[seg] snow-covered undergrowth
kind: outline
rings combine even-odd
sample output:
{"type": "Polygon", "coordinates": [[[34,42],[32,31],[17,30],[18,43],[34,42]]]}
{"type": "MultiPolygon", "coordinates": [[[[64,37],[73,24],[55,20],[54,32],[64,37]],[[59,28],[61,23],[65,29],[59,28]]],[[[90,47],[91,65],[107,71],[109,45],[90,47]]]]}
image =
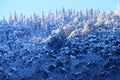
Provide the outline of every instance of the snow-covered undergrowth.
{"type": "Polygon", "coordinates": [[[51,11],[46,17],[43,13],[41,18],[34,13],[32,17],[27,17],[27,18],[21,14],[18,18],[15,12],[13,19],[11,14],[8,22],[7,22],[4,17],[0,22],[0,80],[119,80],[120,78],[120,15],[116,13],[120,13],[120,9],[116,10],[118,11],[100,12],[97,8],[96,10],[90,9],[91,10],[86,10],[86,13],[82,13],[82,11],[76,12],[72,10],[65,11],[65,9],[63,9],[56,12],[55,16],[51,11]]]}

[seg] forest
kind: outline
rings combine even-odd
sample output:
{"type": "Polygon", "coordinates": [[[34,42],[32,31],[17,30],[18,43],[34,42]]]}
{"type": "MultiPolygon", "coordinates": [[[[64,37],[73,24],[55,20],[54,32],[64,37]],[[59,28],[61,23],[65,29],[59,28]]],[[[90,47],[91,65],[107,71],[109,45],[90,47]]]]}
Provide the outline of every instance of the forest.
{"type": "Polygon", "coordinates": [[[32,16],[27,16],[27,17],[23,14],[21,13],[19,17],[16,13],[15,11],[13,15],[11,13],[9,18],[7,21],[4,16],[0,21],[0,80],[119,80],[120,78],[120,8],[119,6],[116,10],[112,11],[112,10],[107,12],[103,11],[100,11],[98,8],[94,9],[86,9],[86,12],[80,11],[76,11],[71,9],[65,10],[67,9],[56,10],[56,13],[52,13],[50,10],[47,16],[42,11],[42,15],[37,14],[34,12],[32,16]]]}

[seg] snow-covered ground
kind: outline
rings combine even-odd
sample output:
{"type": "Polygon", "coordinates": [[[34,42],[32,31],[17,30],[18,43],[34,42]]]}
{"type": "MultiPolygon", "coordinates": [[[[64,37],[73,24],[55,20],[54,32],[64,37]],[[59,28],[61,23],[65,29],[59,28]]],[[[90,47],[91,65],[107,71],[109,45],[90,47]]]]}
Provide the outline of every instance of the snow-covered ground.
{"type": "Polygon", "coordinates": [[[86,11],[86,13],[82,13],[82,11],[76,12],[75,12],[71,10],[65,11],[64,9],[62,10],[55,13],[57,14],[50,13],[46,17],[43,13],[41,18],[34,13],[34,15],[30,17],[26,17],[22,15],[18,18],[15,14],[13,18],[11,15],[8,22],[7,22],[4,17],[0,22],[0,80],[120,80],[120,13],[120,9],[115,10],[117,11],[101,12],[97,9],[95,10],[91,9],[86,11]]]}

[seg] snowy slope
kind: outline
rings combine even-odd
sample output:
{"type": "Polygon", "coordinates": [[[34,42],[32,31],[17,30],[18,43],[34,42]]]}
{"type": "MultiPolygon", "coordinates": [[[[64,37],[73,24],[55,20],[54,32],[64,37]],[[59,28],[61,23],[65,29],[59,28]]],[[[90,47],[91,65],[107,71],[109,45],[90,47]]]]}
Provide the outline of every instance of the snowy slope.
{"type": "Polygon", "coordinates": [[[59,11],[55,16],[52,12],[46,16],[43,14],[41,18],[34,13],[32,17],[26,17],[21,15],[18,19],[15,15],[13,19],[11,14],[8,22],[7,22],[4,17],[0,22],[0,80],[56,80],[119,80],[120,78],[120,20],[119,9],[114,12],[115,11],[105,12],[100,12],[97,8],[97,10],[91,10],[87,11],[86,10],[86,14],[82,13],[82,11],[78,12],[75,12],[71,10],[65,11],[59,11]]]}

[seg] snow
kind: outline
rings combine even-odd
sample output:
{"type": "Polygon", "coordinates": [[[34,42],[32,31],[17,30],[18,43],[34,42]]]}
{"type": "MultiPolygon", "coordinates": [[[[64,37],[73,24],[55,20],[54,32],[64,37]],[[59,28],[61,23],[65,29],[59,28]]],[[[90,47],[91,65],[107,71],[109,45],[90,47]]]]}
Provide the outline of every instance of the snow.
{"type": "Polygon", "coordinates": [[[86,15],[81,12],[83,11],[77,12],[70,10],[66,11],[63,9],[62,11],[56,12],[56,15],[50,12],[47,17],[43,14],[42,13],[42,18],[38,16],[37,16],[35,12],[32,17],[26,17],[21,14],[19,18],[15,13],[13,18],[11,14],[8,22],[6,21],[4,17],[3,18],[0,22],[0,80],[17,80],[15,79],[22,80],[94,80],[92,79],[99,80],[119,80],[120,78],[120,61],[120,17],[118,13],[120,9],[117,9],[118,11],[103,12],[103,13],[98,10],[93,10],[91,9],[86,11],[86,15]]]}

